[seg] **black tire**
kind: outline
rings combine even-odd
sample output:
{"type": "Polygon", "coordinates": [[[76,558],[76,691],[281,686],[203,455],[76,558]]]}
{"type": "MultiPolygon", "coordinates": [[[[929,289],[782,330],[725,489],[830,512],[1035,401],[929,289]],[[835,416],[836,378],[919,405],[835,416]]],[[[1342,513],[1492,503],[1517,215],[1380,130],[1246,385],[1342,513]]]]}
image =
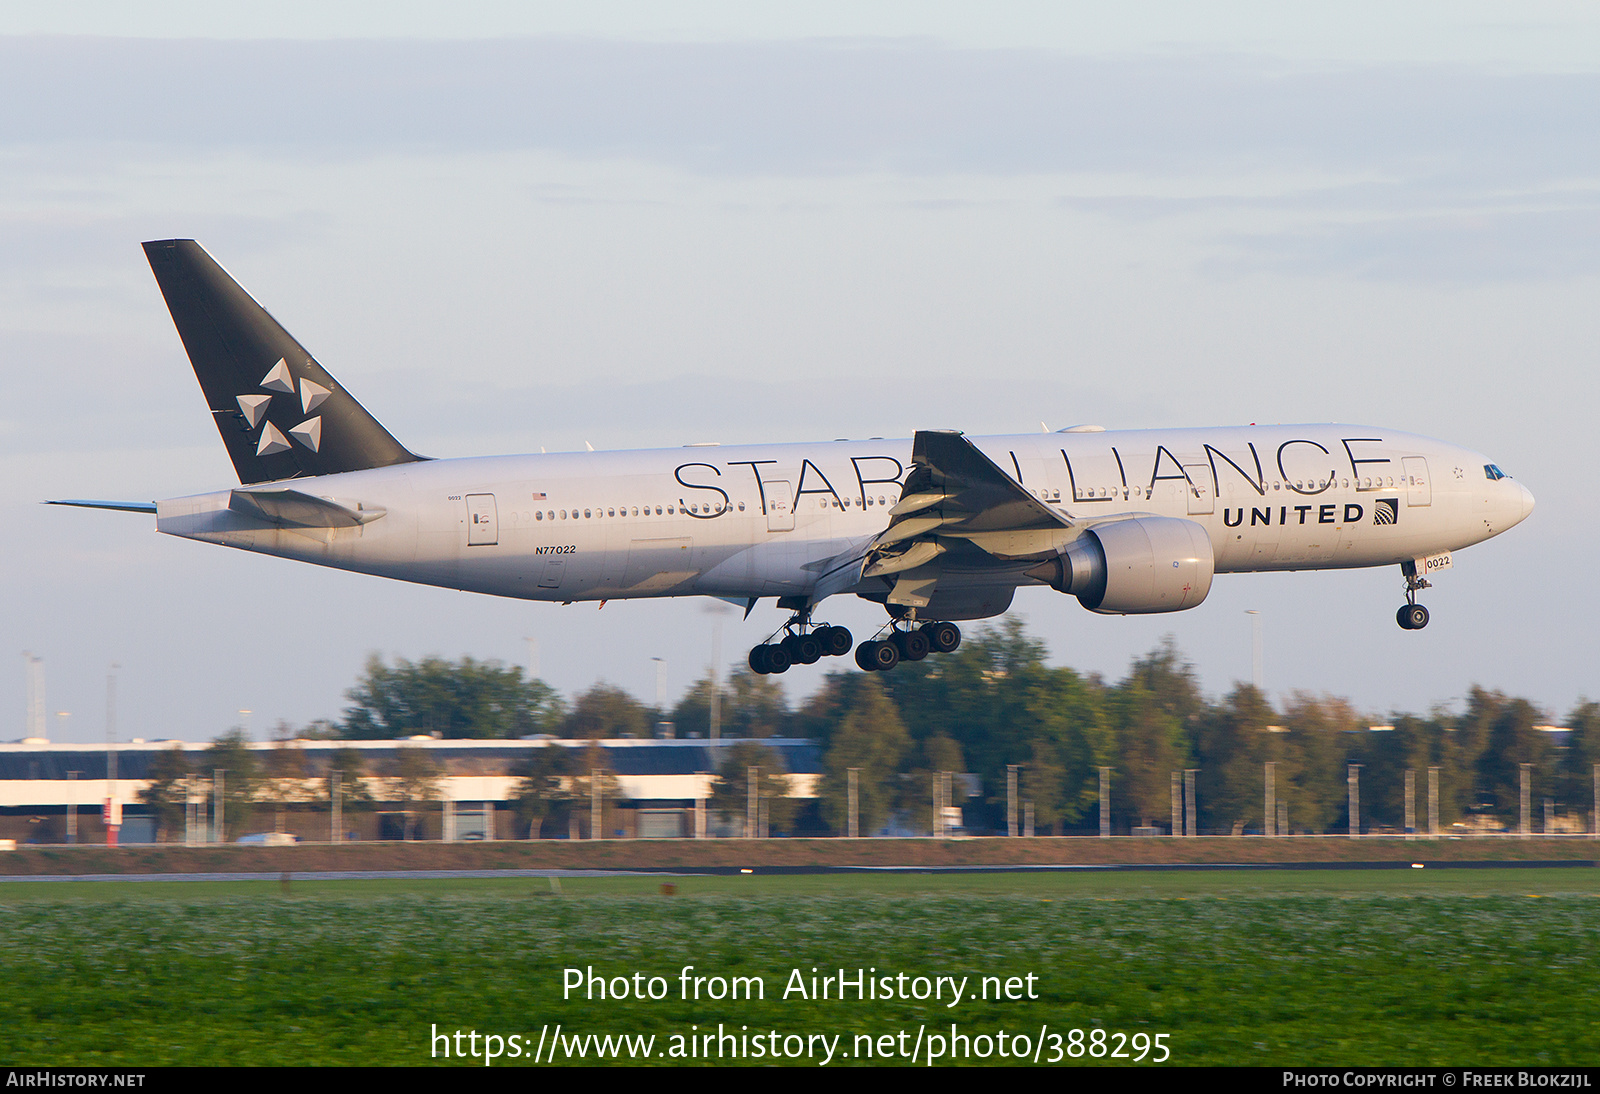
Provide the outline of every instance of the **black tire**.
{"type": "Polygon", "coordinates": [[[875,644],[871,642],[864,642],[855,650],[855,659],[858,666],[864,671],[876,671],[876,665],[872,662],[870,647],[875,644]]]}
{"type": "Polygon", "coordinates": [[[824,656],[842,656],[850,652],[853,645],[853,637],[848,629],[838,626],[825,626],[814,633],[822,644],[824,656]]]}
{"type": "Polygon", "coordinates": [[[889,671],[898,665],[901,659],[899,650],[893,642],[882,641],[863,644],[870,648],[869,656],[876,671],[889,671]]]}
{"type": "Polygon", "coordinates": [[[1423,605],[1410,605],[1403,609],[1406,619],[1401,625],[1411,630],[1420,630],[1426,627],[1429,621],[1429,612],[1423,605]]]}
{"type": "Polygon", "coordinates": [[[768,647],[764,645],[759,645],[750,651],[748,662],[752,671],[761,676],[769,673],[767,653],[768,647]]]}
{"type": "Polygon", "coordinates": [[[903,661],[920,661],[927,656],[931,648],[928,636],[921,630],[899,631],[894,634],[893,642],[903,661]]]}
{"type": "Polygon", "coordinates": [[[1403,629],[1412,630],[1408,617],[1410,605],[1403,605],[1397,610],[1396,617],[1396,623],[1403,629]]]}
{"type": "Polygon", "coordinates": [[[822,657],[822,645],[814,635],[790,635],[785,638],[784,643],[793,663],[807,665],[815,664],[822,657]]]}
{"type": "Polygon", "coordinates": [[[767,656],[768,674],[780,674],[786,672],[792,663],[788,650],[781,644],[774,644],[763,647],[768,651],[767,656]]]}
{"type": "Polygon", "coordinates": [[[924,625],[921,629],[930,642],[931,652],[942,653],[952,652],[958,648],[961,640],[961,631],[953,622],[935,622],[924,625]]]}

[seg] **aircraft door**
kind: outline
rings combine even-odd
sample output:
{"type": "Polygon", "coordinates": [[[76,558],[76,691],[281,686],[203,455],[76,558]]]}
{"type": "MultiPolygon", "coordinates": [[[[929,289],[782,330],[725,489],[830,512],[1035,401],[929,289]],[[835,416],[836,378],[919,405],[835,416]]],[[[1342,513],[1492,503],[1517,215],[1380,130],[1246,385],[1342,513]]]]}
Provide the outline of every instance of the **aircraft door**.
{"type": "Polygon", "coordinates": [[[469,494],[464,497],[467,510],[468,533],[467,546],[496,545],[498,541],[498,526],[496,500],[494,494],[469,494]]]}
{"type": "Polygon", "coordinates": [[[541,577],[538,582],[538,588],[545,589],[556,589],[560,587],[564,575],[565,559],[560,557],[553,557],[546,560],[541,577]]]}
{"type": "Polygon", "coordinates": [[[767,516],[769,532],[792,531],[795,526],[792,488],[790,482],[779,480],[763,482],[763,493],[767,516]]]}
{"type": "Polygon", "coordinates": [[[1209,464],[1184,465],[1184,471],[1188,480],[1188,506],[1187,511],[1189,515],[1204,515],[1214,513],[1214,497],[1212,471],[1209,464]]]}
{"type": "Polygon", "coordinates": [[[1407,488],[1407,504],[1411,507],[1426,507],[1431,505],[1431,489],[1426,461],[1424,457],[1406,457],[1402,460],[1404,476],[1407,488]]]}

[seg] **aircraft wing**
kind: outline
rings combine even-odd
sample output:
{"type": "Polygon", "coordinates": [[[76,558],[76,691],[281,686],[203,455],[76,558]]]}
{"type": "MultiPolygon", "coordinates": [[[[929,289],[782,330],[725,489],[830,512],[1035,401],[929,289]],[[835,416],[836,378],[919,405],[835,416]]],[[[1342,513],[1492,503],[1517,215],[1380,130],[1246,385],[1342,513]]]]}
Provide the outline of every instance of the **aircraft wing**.
{"type": "Polygon", "coordinates": [[[1044,560],[1060,552],[1083,527],[1069,515],[1040,501],[957,431],[920,431],[915,434],[911,467],[897,505],[890,512],[890,523],[863,552],[859,578],[884,578],[891,586],[886,602],[908,608],[926,607],[938,582],[961,570],[964,581],[1000,578],[1003,571],[1026,569],[1015,564],[1044,560]]]}

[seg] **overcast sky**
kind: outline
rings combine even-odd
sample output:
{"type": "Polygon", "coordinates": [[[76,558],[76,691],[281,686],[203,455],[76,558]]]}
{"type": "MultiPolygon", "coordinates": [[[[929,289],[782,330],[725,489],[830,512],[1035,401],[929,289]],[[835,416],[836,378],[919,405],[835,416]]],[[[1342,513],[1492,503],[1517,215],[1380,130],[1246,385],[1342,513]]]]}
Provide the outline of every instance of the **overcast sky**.
{"type": "MultiPolygon", "coordinates": [[[[53,738],[102,739],[107,665],[119,668],[119,736],[210,738],[250,714],[253,732],[338,715],[367,654],[525,659],[535,637],[544,678],[571,695],[604,678],[653,700],[656,656],[666,658],[670,703],[710,664],[715,602],[702,599],[558,607],[426,589],[158,536],[149,517],[43,508],[47,496],[147,499],[228,487],[234,478],[138,242],[194,236],[408,446],[432,456],[898,435],[929,427],[998,434],[1092,422],[1111,428],[1340,420],[1414,431],[1486,451],[1539,498],[1522,527],[1465,553],[1424,597],[1435,622],[1416,635],[1393,624],[1403,591],[1397,570],[1224,576],[1201,608],[1169,617],[1099,618],[1046,589],[1020,593],[1014,607],[1060,663],[1113,678],[1170,632],[1214,695],[1250,676],[1249,608],[1264,613],[1268,689],[1345,695],[1375,716],[1458,703],[1473,683],[1530,697],[1559,719],[1580,695],[1599,695],[1590,645],[1600,601],[1586,572],[1600,538],[1600,506],[1587,483],[1600,391],[1600,13],[1579,4],[1344,5],[1324,16],[1271,5],[1092,5],[740,4],[404,5],[9,4],[0,12],[0,476],[0,626],[14,669],[0,673],[0,739],[24,733],[24,649],[44,657],[53,738]]],[[[723,662],[733,662],[783,620],[771,606],[723,621],[723,662]]],[[[829,612],[863,636],[883,620],[880,607],[850,599],[829,612]]],[[[796,700],[840,661],[785,676],[796,700]]]]}

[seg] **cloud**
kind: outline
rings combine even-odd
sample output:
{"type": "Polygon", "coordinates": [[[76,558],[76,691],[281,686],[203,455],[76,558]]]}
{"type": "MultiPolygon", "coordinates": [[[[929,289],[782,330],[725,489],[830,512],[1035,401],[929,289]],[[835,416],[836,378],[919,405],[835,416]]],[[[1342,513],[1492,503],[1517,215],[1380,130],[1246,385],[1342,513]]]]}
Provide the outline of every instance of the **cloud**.
{"type": "Polygon", "coordinates": [[[1588,138],[1600,120],[1600,75],[1512,73],[1444,66],[1293,68],[1253,57],[1080,57],[1035,50],[954,49],[925,42],[638,43],[555,38],[478,41],[215,41],[19,37],[0,39],[0,144],[87,142],[248,148],[328,158],[401,150],[551,150],[574,156],[640,158],[700,172],[814,174],[888,171],[907,173],[1258,170],[1266,163],[1321,170],[1453,173],[1500,180],[1595,174],[1600,144],[1588,138]]]}
{"type": "Polygon", "coordinates": [[[1218,240],[1223,248],[1235,251],[1232,257],[1215,259],[1208,265],[1214,270],[1267,270],[1305,274],[1345,274],[1372,281],[1418,281],[1465,284],[1499,281],[1543,281],[1600,274],[1600,208],[1590,207],[1556,210],[1468,212],[1397,217],[1264,234],[1242,234],[1218,240]]]}

